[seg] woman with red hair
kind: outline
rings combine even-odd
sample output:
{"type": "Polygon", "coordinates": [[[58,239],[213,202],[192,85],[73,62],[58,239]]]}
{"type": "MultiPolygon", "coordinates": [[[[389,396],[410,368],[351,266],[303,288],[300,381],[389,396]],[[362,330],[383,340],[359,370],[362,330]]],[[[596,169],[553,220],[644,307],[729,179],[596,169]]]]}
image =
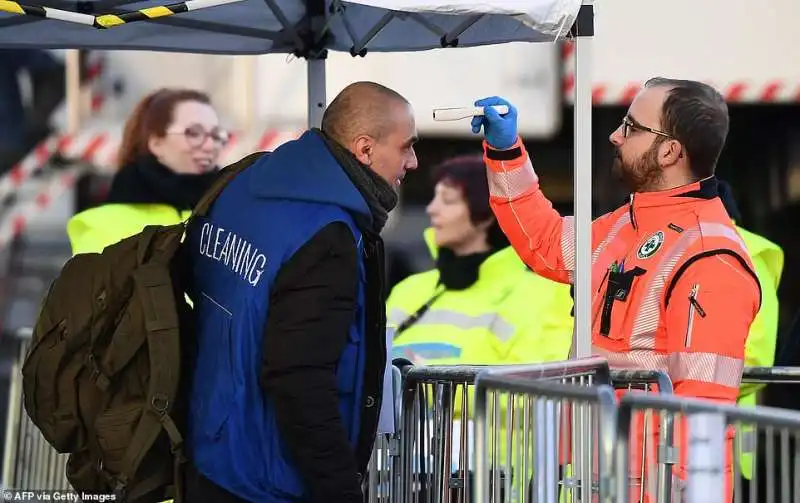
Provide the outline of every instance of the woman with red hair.
{"type": "Polygon", "coordinates": [[[68,221],[67,232],[71,243],[73,254],[102,251],[105,247],[139,232],[147,225],[172,225],[183,221],[215,178],[218,171],[217,163],[222,149],[228,142],[229,134],[220,127],[218,116],[207,95],[199,91],[188,89],[161,89],[147,96],[137,105],[125,126],[119,157],[120,168],[113,180],[108,197],[102,205],[78,213],[68,221]]]}

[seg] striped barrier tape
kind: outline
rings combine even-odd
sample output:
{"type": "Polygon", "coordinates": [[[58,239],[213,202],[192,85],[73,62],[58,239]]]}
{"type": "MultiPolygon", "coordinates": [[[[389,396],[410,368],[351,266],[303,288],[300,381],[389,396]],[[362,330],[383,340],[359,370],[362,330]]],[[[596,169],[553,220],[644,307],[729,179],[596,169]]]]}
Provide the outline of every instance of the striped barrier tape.
{"type": "Polygon", "coordinates": [[[34,198],[14,206],[0,224],[0,248],[4,248],[11,243],[14,239],[23,234],[29,223],[45,210],[63,193],[73,187],[80,174],[80,169],[72,169],[52,176],[45,186],[34,198]]]}
{"type": "Polygon", "coordinates": [[[48,161],[60,150],[61,145],[58,137],[54,136],[41,142],[36,148],[20,161],[10,170],[0,178],[0,201],[4,201],[17,189],[48,163],[48,161]]]}
{"type": "Polygon", "coordinates": [[[133,11],[114,14],[93,15],[49,7],[23,4],[15,1],[5,0],[0,0],[0,11],[14,14],[62,21],[85,25],[100,29],[106,29],[134,22],[156,19],[201,9],[239,2],[244,0],[190,0],[169,5],[144,8],[133,11]]]}
{"type": "MultiPolygon", "coordinates": [[[[796,82],[779,79],[766,79],[762,81],[755,81],[751,79],[742,79],[728,82],[706,82],[719,90],[729,103],[757,103],[800,102],[800,82],[796,82]]],[[[609,104],[625,105],[630,104],[645,82],[630,82],[625,84],[604,82],[594,82],[592,88],[592,99],[594,104],[609,104]]],[[[562,45],[561,57],[563,66],[563,96],[566,102],[572,103],[574,98],[575,81],[574,64],[574,43],[566,40],[562,45]]]]}

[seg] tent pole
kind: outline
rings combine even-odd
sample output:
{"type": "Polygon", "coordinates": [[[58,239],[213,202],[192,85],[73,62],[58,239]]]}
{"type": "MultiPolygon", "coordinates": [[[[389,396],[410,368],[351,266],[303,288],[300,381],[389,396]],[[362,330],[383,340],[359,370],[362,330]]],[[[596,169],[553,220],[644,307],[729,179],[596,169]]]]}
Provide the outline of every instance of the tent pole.
{"type": "Polygon", "coordinates": [[[81,104],[80,67],[80,51],[76,49],[71,49],[66,52],[65,58],[66,86],[65,95],[66,93],[67,131],[68,134],[76,134],[80,128],[82,116],[81,104]]]}
{"type": "Polygon", "coordinates": [[[255,57],[240,55],[233,58],[233,70],[234,76],[232,89],[233,93],[232,100],[235,115],[240,129],[247,134],[251,133],[254,125],[255,110],[257,105],[255,98],[255,69],[256,61],[255,57]]]}
{"type": "Polygon", "coordinates": [[[322,118],[326,105],[326,62],[323,57],[318,59],[307,59],[307,79],[308,101],[308,127],[321,127],[322,118]]]}
{"type": "Polygon", "coordinates": [[[585,1],[574,27],[575,36],[574,156],[575,277],[574,299],[575,305],[575,334],[573,339],[574,347],[572,353],[576,358],[591,356],[591,257],[592,189],[592,78],[593,6],[585,1]]]}

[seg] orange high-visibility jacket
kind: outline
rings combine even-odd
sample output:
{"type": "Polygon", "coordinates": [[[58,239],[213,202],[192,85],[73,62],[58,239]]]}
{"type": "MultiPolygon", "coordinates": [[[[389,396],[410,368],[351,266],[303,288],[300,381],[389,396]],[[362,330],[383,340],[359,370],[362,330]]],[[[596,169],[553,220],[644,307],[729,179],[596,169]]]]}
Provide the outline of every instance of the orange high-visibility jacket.
{"type": "MultiPolygon", "coordinates": [[[[613,368],[659,369],[668,372],[673,382],[675,394],[736,403],[743,367],[745,343],[752,322],[760,307],[760,287],[747,251],[717,195],[715,177],[666,191],[633,194],[628,204],[595,220],[592,226],[592,352],[607,358],[613,368]]],[[[501,227],[524,262],[542,276],[565,283],[573,281],[575,255],[573,217],[560,217],[540,190],[536,173],[520,139],[511,149],[496,152],[484,140],[484,155],[488,170],[491,206],[501,227]]],[[[681,462],[676,473],[683,479],[686,464],[681,462]]]]}

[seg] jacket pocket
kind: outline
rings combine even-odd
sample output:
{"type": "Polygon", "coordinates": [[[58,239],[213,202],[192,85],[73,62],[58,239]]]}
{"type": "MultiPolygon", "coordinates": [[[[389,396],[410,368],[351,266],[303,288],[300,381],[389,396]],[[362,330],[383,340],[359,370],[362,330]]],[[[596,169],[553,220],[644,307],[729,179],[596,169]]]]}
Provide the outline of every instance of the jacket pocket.
{"type": "Polygon", "coordinates": [[[608,274],[606,287],[600,299],[600,306],[596,318],[596,329],[602,337],[618,341],[627,340],[630,334],[625,329],[625,323],[634,310],[631,309],[631,301],[635,289],[640,288],[638,278],[646,272],[643,268],[636,267],[631,270],[622,272],[612,270],[608,274]]]}
{"type": "Polygon", "coordinates": [[[195,423],[201,425],[203,434],[211,438],[218,438],[225,423],[229,417],[235,397],[234,376],[235,368],[234,349],[234,339],[232,335],[232,313],[209,295],[201,293],[198,326],[199,343],[201,350],[197,359],[197,364],[194,374],[195,380],[192,407],[195,418],[195,423]]]}
{"type": "Polygon", "coordinates": [[[694,284],[688,298],[689,303],[687,324],[684,345],[687,348],[691,347],[695,318],[699,316],[704,318],[706,314],[701,305],[698,299],[700,291],[700,284],[694,284]]]}

